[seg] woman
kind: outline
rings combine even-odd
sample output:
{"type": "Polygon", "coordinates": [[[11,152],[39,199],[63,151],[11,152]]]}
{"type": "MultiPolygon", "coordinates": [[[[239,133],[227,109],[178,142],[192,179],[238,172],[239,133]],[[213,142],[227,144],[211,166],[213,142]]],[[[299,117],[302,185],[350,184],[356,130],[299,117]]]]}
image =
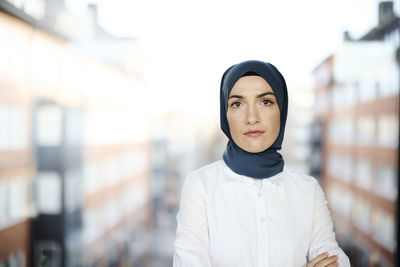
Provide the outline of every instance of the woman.
{"type": "Polygon", "coordinates": [[[286,165],[277,150],[281,149],[284,134],[288,104],[287,88],[284,78],[274,66],[268,63],[254,60],[242,62],[231,67],[222,75],[220,93],[220,115],[221,129],[229,139],[223,159],[203,167],[189,174],[183,186],[177,227],[173,267],[273,267],[298,266],[317,267],[350,266],[349,260],[336,242],[332,223],[324,194],[316,179],[299,172],[286,165]]]}

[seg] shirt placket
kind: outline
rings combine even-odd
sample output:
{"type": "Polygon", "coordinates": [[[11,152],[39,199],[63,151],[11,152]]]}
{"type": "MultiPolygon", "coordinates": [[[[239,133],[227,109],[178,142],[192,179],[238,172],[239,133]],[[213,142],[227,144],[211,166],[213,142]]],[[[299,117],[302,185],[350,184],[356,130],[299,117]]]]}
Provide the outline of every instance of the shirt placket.
{"type": "Polygon", "coordinates": [[[257,216],[256,220],[257,220],[258,235],[257,242],[258,242],[257,247],[258,251],[257,252],[257,263],[258,267],[263,267],[268,266],[268,257],[269,259],[268,250],[269,241],[268,230],[268,224],[267,207],[266,203],[267,199],[266,190],[266,183],[262,180],[256,180],[255,184],[257,188],[257,216]]]}

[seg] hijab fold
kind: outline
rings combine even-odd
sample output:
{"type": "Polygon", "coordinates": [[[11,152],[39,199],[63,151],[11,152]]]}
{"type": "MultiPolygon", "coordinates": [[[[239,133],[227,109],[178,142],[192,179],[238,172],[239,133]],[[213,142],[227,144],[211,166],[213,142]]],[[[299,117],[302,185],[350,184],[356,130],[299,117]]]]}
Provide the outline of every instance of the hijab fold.
{"type": "Polygon", "coordinates": [[[284,161],[280,153],[277,152],[281,147],[284,135],[285,126],[287,115],[288,99],[286,83],[283,77],[276,67],[269,63],[255,60],[248,60],[232,66],[226,70],[222,77],[220,89],[220,119],[221,129],[229,139],[227,146],[223,155],[223,159],[230,169],[236,173],[254,178],[262,179],[271,177],[283,170],[284,161]],[[257,75],[265,79],[273,90],[277,100],[280,111],[280,130],[277,139],[269,148],[264,151],[256,153],[250,153],[240,148],[233,140],[230,132],[226,114],[228,105],[228,98],[231,91],[236,82],[242,77],[249,75],[257,75]]]}

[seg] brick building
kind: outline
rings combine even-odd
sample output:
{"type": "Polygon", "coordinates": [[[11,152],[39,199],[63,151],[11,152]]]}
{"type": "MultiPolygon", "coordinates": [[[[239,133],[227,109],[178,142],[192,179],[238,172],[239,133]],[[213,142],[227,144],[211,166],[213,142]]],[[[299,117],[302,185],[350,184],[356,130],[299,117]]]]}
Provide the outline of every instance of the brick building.
{"type": "Polygon", "coordinates": [[[337,238],[350,257],[353,266],[396,266],[397,228],[398,166],[399,122],[399,67],[397,61],[399,42],[399,18],[394,15],[392,2],[382,2],[379,6],[379,24],[358,40],[352,40],[346,32],[343,45],[314,69],[315,84],[315,114],[313,126],[314,138],[312,147],[315,155],[311,168],[316,176],[320,175],[328,200],[332,212],[337,238]]]}
{"type": "MultiPolygon", "coordinates": [[[[116,66],[86,55],[70,45],[69,37],[56,32],[38,22],[41,12],[26,13],[23,6],[13,6],[17,1],[0,1],[0,189],[0,266],[38,266],[40,261],[47,266],[106,266],[112,264],[136,263],[149,244],[146,232],[151,216],[150,197],[150,138],[147,112],[131,104],[132,99],[145,90],[139,82],[116,66]]],[[[44,5],[46,1],[35,1],[38,8],[44,5]]]]}

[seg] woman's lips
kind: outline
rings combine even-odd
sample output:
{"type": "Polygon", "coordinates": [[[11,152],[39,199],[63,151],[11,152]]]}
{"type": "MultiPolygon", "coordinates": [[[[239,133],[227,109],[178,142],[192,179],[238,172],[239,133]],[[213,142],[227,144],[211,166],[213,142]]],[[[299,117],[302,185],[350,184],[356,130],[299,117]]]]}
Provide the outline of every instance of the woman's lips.
{"type": "Polygon", "coordinates": [[[263,134],[264,132],[265,131],[261,131],[257,130],[258,131],[249,131],[245,133],[246,136],[251,137],[257,137],[263,134]]]}

